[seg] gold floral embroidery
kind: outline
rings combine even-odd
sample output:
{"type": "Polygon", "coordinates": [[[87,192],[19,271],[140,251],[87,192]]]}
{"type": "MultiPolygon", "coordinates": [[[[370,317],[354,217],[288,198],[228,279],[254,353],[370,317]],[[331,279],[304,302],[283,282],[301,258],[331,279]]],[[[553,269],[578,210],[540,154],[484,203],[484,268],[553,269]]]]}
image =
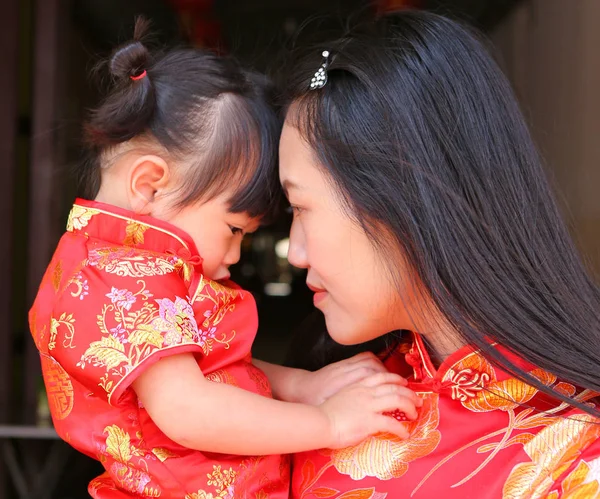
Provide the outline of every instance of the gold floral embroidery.
{"type": "Polygon", "coordinates": [[[231,468],[227,469],[222,469],[221,465],[213,465],[213,472],[207,474],[207,485],[214,488],[214,494],[201,489],[197,492],[185,495],[185,499],[234,499],[234,483],[238,474],[238,473],[231,468]]]}
{"type": "Polygon", "coordinates": [[[92,480],[89,485],[89,493],[95,494],[101,489],[106,488],[110,489],[115,490],[114,482],[108,473],[106,472],[92,480]]]}
{"type": "MultiPolygon", "coordinates": [[[[561,485],[561,499],[598,499],[600,496],[600,488],[598,468],[600,467],[600,457],[588,463],[582,459],[577,466],[563,481],[561,485]]],[[[547,499],[559,499],[558,491],[553,491],[548,495],[547,499]]]]}
{"type": "Polygon", "coordinates": [[[119,487],[129,492],[141,495],[145,497],[160,497],[162,491],[157,487],[148,487],[151,480],[145,459],[151,456],[146,455],[145,451],[132,444],[130,435],[117,425],[112,425],[105,428],[104,431],[107,435],[104,452],[101,453],[100,461],[106,464],[108,455],[114,460],[110,466],[110,472],[115,479],[119,487]],[[134,457],[136,458],[134,466],[131,462],[134,457]]]}
{"type": "Polygon", "coordinates": [[[300,497],[305,498],[312,497],[316,498],[347,499],[385,499],[387,494],[378,492],[373,488],[363,488],[346,491],[341,494],[339,490],[329,487],[316,485],[325,472],[331,465],[331,463],[325,466],[316,474],[313,461],[306,460],[301,470],[302,476],[302,482],[300,486],[300,497]]]}
{"type": "Polygon", "coordinates": [[[320,499],[384,499],[387,497],[387,493],[380,493],[376,491],[374,487],[349,490],[340,494],[340,491],[329,487],[319,487],[311,490],[310,496],[320,499]]]}
{"type": "MultiPolygon", "coordinates": [[[[439,469],[459,454],[469,448],[478,445],[477,454],[483,454],[488,453],[488,455],[476,469],[452,486],[457,487],[464,484],[475,476],[490,463],[501,450],[513,445],[528,445],[548,428],[543,429],[536,435],[527,431],[534,428],[551,427],[558,421],[573,421],[556,415],[570,407],[564,403],[544,412],[538,412],[531,408],[524,409],[517,413],[511,406],[518,397],[514,396],[506,402],[507,406],[508,426],[485,435],[455,450],[440,461],[430,470],[413,491],[411,495],[415,494],[426,481],[439,469]],[[486,441],[496,437],[502,437],[499,442],[482,445],[486,441]]],[[[572,396],[575,392],[575,387],[566,383],[560,383],[556,385],[556,389],[572,396]]],[[[585,390],[573,398],[582,402],[595,397],[595,393],[585,390]]]]}
{"type": "MultiPolygon", "coordinates": [[[[588,414],[584,414],[571,418],[555,417],[553,423],[547,426],[524,445],[524,450],[532,462],[516,464],[505,483],[503,491],[503,499],[536,499],[546,498],[556,481],[575,461],[583,450],[600,437],[600,426],[595,418],[588,414]]],[[[582,484],[583,480],[579,480],[576,473],[565,485],[572,489],[582,484]]],[[[591,495],[580,496],[575,495],[571,496],[589,499],[595,496],[591,495]]],[[[578,472],[580,477],[582,469],[576,470],[572,473],[578,472]]],[[[598,482],[595,482],[597,492],[598,482]]]]}
{"type": "Polygon", "coordinates": [[[64,330],[64,338],[62,343],[62,347],[71,349],[76,347],[73,344],[75,332],[75,319],[72,314],[63,313],[58,319],[54,318],[51,318],[50,331],[50,336],[48,346],[48,350],[53,350],[56,346],[56,341],[58,334],[60,328],[64,330]]]}
{"type": "Polygon", "coordinates": [[[139,223],[132,220],[127,222],[126,231],[126,236],[123,242],[124,245],[129,246],[134,246],[144,243],[144,233],[148,228],[148,226],[139,223]]]}
{"type": "MultiPolygon", "coordinates": [[[[356,446],[343,449],[325,451],[330,455],[330,462],[317,473],[311,460],[305,461],[302,470],[302,482],[300,488],[300,497],[332,497],[339,492],[333,489],[327,491],[315,486],[327,469],[332,466],[340,473],[348,475],[354,480],[361,480],[368,476],[384,480],[401,477],[408,471],[409,463],[430,454],[440,442],[441,434],[437,429],[439,422],[439,395],[434,393],[421,393],[424,403],[417,420],[403,423],[407,425],[410,435],[409,439],[402,440],[392,434],[380,434],[368,438],[356,446]],[[326,494],[321,496],[316,494],[326,494]]],[[[386,496],[371,489],[358,489],[341,494],[335,499],[365,498],[374,499],[381,499],[386,496]]]]}
{"type": "Polygon", "coordinates": [[[126,463],[131,460],[133,455],[144,455],[137,449],[131,445],[131,438],[125,431],[116,425],[112,425],[105,428],[104,432],[108,434],[106,441],[106,449],[108,454],[114,459],[119,462],[126,463]]]}
{"type": "Polygon", "coordinates": [[[87,279],[84,279],[82,273],[80,272],[75,275],[69,280],[69,286],[74,285],[75,289],[71,291],[71,296],[75,298],[82,300],[89,294],[89,287],[87,279]]]}
{"type": "Polygon", "coordinates": [[[206,375],[205,377],[208,381],[227,384],[234,386],[238,386],[238,385],[234,377],[227,371],[223,369],[218,370],[206,375]]]}
{"type": "Polygon", "coordinates": [[[123,277],[141,278],[145,277],[165,275],[173,272],[175,268],[176,257],[169,258],[156,254],[135,249],[122,247],[117,248],[109,247],[105,248],[90,250],[87,262],[89,265],[107,273],[123,277]]]}
{"type": "MultiPolygon", "coordinates": [[[[259,479],[257,475],[260,471],[259,469],[260,465],[264,460],[264,457],[260,456],[252,456],[243,460],[238,468],[239,471],[235,481],[235,490],[245,491],[249,487],[255,487],[256,483],[259,479]]],[[[280,475],[282,471],[281,467],[284,467],[289,474],[289,461],[286,456],[282,456],[280,462],[280,475]]],[[[267,499],[270,495],[262,489],[257,491],[255,495],[256,499],[260,498],[267,499]]],[[[267,475],[263,475],[261,479],[267,482],[267,486],[272,483],[267,475]]],[[[287,479],[283,482],[287,483],[287,479]]]]}
{"type": "Polygon", "coordinates": [[[208,480],[207,485],[215,488],[216,493],[216,497],[222,498],[229,497],[233,498],[233,487],[238,473],[231,468],[227,469],[222,469],[221,465],[213,465],[213,472],[207,475],[208,480]]]}
{"type": "MultiPolygon", "coordinates": [[[[376,492],[375,488],[364,488],[362,489],[357,489],[345,492],[337,497],[336,499],[384,499],[387,497],[387,493],[380,493],[376,492]]],[[[316,496],[319,497],[324,497],[322,496],[316,496]]]]}
{"type": "Polygon", "coordinates": [[[204,314],[206,318],[203,323],[203,327],[208,327],[210,323],[217,325],[221,322],[226,313],[235,309],[235,301],[238,297],[240,292],[222,285],[215,281],[209,280],[202,278],[194,297],[193,303],[206,301],[207,300],[214,304],[213,313],[208,312],[204,314]]]}
{"type": "Polygon", "coordinates": [[[74,205],[69,215],[66,230],[73,233],[73,230],[80,230],[88,225],[91,218],[95,215],[99,213],[99,211],[89,208],[81,207],[83,206],[74,205]]]}
{"type": "Polygon", "coordinates": [[[73,386],[70,377],[64,369],[52,358],[42,355],[41,358],[42,367],[44,374],[44,379],[49,405],[53,418],[60,420],[67,418],[73,409],[74,401],[74,395],[73,386]]]}
{"type": "Polygon", "coordinates": [[[178,257],[174,264],[174,269],[181,277],[186,283],[190,283],[193,272],[193,265],[178,257]]]}
{"type": "MultiPolygon", "coordinates": [[[[473,353],[463,359],[452,367],[443,378],[443,382],[450,382],[452,386],[452,395],[454,399],[459,399],[464,407],[474,412],[487,412],[497,410],[508,411],[528,402],[537,394],[537,389],[515,378],[510,378],[502,381],[498,381],[495,369],[484,357],[477,353],[473,353]]],[[[550,385],[556,382],[556,376],[540,369],[536,369],[529,373],[546,385],[550,385]]]]}
{"type": "Polygon", "coordinates": [[[63,273],[62,266],[62,261],[58,260],[52,272],[52,282],[55,292],[58,292],[62,278],[63,273]]]}
{"type": "Polygon", "coordinates": [[[422,396],[424,403],[417,420],[404,423],[408,428],[410,436],[407,440],[401,440],[396,435],[386,434],[373,436],[354,447],[332,451],[331,459],[337,471],[350,477],[355,480],[360,480],[368,476],[384,480],[400,477],[407,472],[410,462],[428,455],[436,448],[441,438],[441,434],[437,429],[439,423],[438,394],[424,393],[422,396]]]}
{"type": "Polygon", "coordinates": [[[153,448],[152,452],[161,462],[165,462],[167,459],[179,457],[178,455],[164,448],[153,448]]]}
{"type": "Polygon", "coordinates": [[[217,499],[210,493],[208,493],[202,490],[199,490],[199,491],[195,493],[187,494],[184,499],[217,499]]]}
{"type": "Polygon", "coordinates": [[[174,301],[167,299],[157,299],[158,308],[146,301],[153,295],[145,289],[144,281],[138,280],[140,289],[134,293],[126,289],[113,288],[106,296],[110,299],[110,303],[103,306],[101,314],[97,316],[97,325],[103,336],[99,341],[92,342],[82,356],[77,366],[84,369],[87,364],[106,368],[106,374],[102,377],[99,385],[109,394],[115,389],[114,382],[125,376],[157,349],[188,343],[201,344],[206,340],[198,330],[191,306],[187,300],[177,297],[174,301]],[[142,306],[132,310],[137,301],[144,302],[142,306]]]}
{"type": "Polygon", "coordinates": [[[480,392],[489,381],[489,374],[477,372],[468,368],[457,372],[452,369],[450,369],[445,377],[450,380],[452,384],[452,398],[464,402],[476,397],[478,392],[480,392]]]}
{"type": "Polygon", "coordinates": [[[203,276],[191,303],[198,303],[208,301],[212,302],[213,306],[212,310],[206,310],[203,314],[205,318],[199,326],[205,330],[207,338],[205,346],[205,355],[212,350],[214,342],[224,345],[224,349],[229,349],[231,343],[236,335],[236,331],[232,330],[229,338],[225,332],[219,337],[216,336],[216,326],[219,325],[227,313],[235,309],[235,300],[239,297],[240,292],[224,286],[214,281],[207,280],[203,276]]]}

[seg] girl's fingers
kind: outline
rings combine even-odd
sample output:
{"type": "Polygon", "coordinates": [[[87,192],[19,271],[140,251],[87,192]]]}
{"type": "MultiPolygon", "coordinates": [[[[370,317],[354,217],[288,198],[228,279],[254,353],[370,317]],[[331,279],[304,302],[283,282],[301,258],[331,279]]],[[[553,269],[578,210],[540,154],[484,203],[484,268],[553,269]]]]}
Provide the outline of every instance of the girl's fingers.
{"type": "Polygon", "coordinates": [[[381,417],[375,420],[375,432],[388,433],[398,436],[402,440],[409,438],[409,434],[408,430],[405,425],[401,423],[395,419],[391,417],[382,415],[381,417]]]}
{"type": "Polygon", "coordinates": [[[390,395],[392,396],[396,395],[403,396],[407,398],[417,407],[422,407],[423,401],[414,391],[409,389],[405,387],[392,384],[386,384],[384,385],[379,385],[373,389],[373,395],[377,397],[381,397],[390,395]]]}
{"type": "Polygon", "coordinates": [[[380,385],[388,384],[392,384],[404,386],[407,384],[407,380],[398,374],[386,372],[374,374],[364,379],[361,383],[364,387],[374,388],[380,385]]]}
{"type": "Polygon", "coordinates": [[[405,396],[398,394],[390,393],[373,399],[373,408],[376,412],[381,413],[399,411],[403,412],[406,416],[407,419],[413,420],[417,418],[418,416],[417,408],[413,400],[405,396]]]}

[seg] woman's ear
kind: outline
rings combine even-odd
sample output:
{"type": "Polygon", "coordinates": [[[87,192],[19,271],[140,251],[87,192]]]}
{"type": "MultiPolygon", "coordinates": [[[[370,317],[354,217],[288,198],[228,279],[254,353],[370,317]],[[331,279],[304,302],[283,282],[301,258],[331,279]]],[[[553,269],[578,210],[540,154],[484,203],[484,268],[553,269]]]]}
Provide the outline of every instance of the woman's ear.
{"type": "Polygon", "coordinates": [[[130,206],[132,211],[138,214],[145,215],[151,215],[157,201],[169,182],[170,175],[170,171],[168,163],[160,157],[155,155],[146,155],[138,157],[131,167],[127,179],[127,194],[130,206]]]}

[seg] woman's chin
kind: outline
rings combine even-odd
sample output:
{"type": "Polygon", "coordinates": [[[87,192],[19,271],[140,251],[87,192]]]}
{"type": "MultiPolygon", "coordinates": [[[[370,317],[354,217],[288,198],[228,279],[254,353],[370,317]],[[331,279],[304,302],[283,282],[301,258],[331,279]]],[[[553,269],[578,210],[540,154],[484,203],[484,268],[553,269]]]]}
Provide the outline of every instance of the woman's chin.
{"type": "Polygon", "coordinates": [[[373,338],[361,331],[359,331],[354,328],[348,327],[330,320],[326,317],[327,330],[331,338],[340,345],[349,346],[357,345],[368,341],[373,338]]]}
{"type": "Polygon", "coordinates": [[[324,313],[328,335],[337,343],[344,346],[352,346],[362,344],[383,336],[390,331],[380,329],[381,321],[374,321],[370,324],[360,323],[350,317],[344,321],[345,317],[337,317],[330,313],[324,313]]]}

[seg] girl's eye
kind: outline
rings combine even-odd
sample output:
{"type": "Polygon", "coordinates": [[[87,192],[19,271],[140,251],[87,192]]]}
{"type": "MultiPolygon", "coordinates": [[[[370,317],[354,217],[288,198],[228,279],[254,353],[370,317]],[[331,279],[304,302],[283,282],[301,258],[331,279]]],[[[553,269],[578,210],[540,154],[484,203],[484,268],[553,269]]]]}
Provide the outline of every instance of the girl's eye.
{"type": "Polygon", "coordinates": [[[230,229],[233,235],[243,234],[243,230],[240,228],[232,226],[230,226],[230,229]]]}
{"type": "Polygon", "coordinates": [[[287,213],[295,215],[299,215],[302,210],[303,209],[299,207],[294,205],[290,205],[287,209],[287,213]]]}

